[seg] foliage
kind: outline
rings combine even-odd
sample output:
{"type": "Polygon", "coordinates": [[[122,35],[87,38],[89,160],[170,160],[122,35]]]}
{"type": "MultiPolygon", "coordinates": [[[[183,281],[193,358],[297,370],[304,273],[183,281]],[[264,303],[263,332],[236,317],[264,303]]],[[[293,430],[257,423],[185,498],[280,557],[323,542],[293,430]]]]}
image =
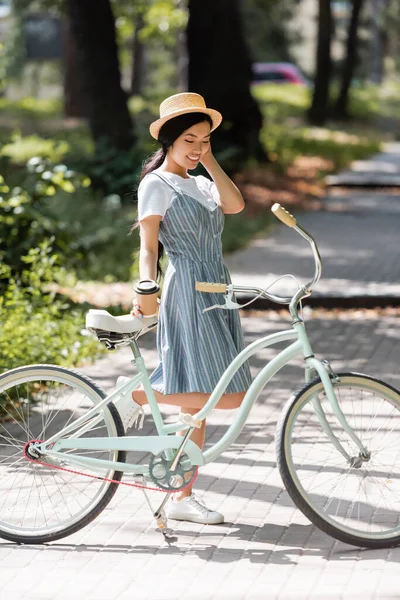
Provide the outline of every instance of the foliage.
{"type": "Polygon", "coordinates": [[[141,40],[150,44],[154,41],[162,41],[165,46],[172,48],[176,41],[176,36],[177,32],[186,26],[188,16],[187,11],[183,6],[182,0],[137,0],[133,3],[129,2],[125,2],[121,3],[120,0],[113,0],[113,10],[116,17],[116,26],[120,43],[125,43],[130,39],[133,33],[139,14],[143,15],[144,19],[144,26],[140,34],[141,40]]]}
{"type": "Polygon", "coordinates": [[[261,139],[275,165],[277,170],[283,171],[293,162],[296,157],[304,155],[317,156],[332,161],[334,171],[344,168],[354,160],[364,158],[380,150],[380,140],[376,131],[366,129],[365,121],[369,119],[374,122],[376,116],[375,111],[378,107],[374,93],[370,94],[368,88],[362,88],[354,89],[351,94],[351,103],[353,114],[363,121],[363,125],[359,129],[355,123],[352,129],[348,123],[345,131],[339,126],[320,128],[305,127],[303,118],[309,104],[310,90],[299,86],[287,85],[274,86],[268,84],[254,87],[253,93],[261,103],[263,112],[265,116],[265,123],[261,133],[261,139]]]}
{"type": "Polygon", "coordinates": [[[59,197],[57,202],[53,207],[54,218],[61,223],[68,232],[70,239],[70,250],[74,252],[72,257],[63,256],[64,265],[68,268],[73,270],[77,280],[92,280],[113,282],[118,281],[128,281],[133,279],[137,265],[134,256],[139,243],[139,233],[136,229],[133,235],[129,235],[130,229],[136,218],[137,210],[130,197],[130,204],[123,206],[118,195],[112,194],[103,198],[97,194],[91,196],[77,192],[70,197],[65,194],[59,197]]]}
{"type": "Polygon", "coordinates": [[[26,49],[25,38],[23,28],[23,16],[26,4],[26,0],[12,0],[11,5],[12,13],[11,26],[7,28],[5,39],[5,50],[4,63],[6,78],[16,78],[21,75],[26,59],[26,49]]]}
{"type": "MultiPolygon", "coordinates": [[[[130,193],[125,207],[116,193],[104,197],[90,186],[90,180],[87,176],[73,171],[64,164],[53,165],[49,159],[36,157],[29,160],[27,169],[19,173],[20,186],[11,187],[2,180],[0,186],[0,237],[3,241],[0,251],[0,260],[7,264],[13,277],[17,277],[25,267],[21,258],[31,247],[35,247],[49,236],[54,236],[53,246],[63,259],[63,266],[80,278],[114,281],[131,279],[136,267],[133,256],[138,246],[138,231],[129,237],[130,229],[136,218],[136,208],[130,193]]],[[[0,284],[0,290],[6,284],[4,279],[0,284]]]]}
{"type": "Polygon", "coordinates": [[[295,42],[299,43],[299,33],[288,27],[294,15],[297,4],[296,0],[247,0],[241,4],[243,19],[247,41],[252,58],[255,62],[286,61],[292,61],[291,50],[291,44],[295,42]]]}
{"type": "Polygon", "coordinates": [[[101,354],[103,349],[93,337],[89,336],[84,328],[84,313],[80,310],[72,307],[63,299],[56,297],[54,292],[50,291],[49,286],[59,278],[59,259],[52,249],[53,238],[48,238],[39,243],[38,247],[30,248],[27,254],[21,257],[24,267],[18,277],[13,277],[9,266],[4,263],[0,264],[0,278],[8,282],[0,301],[0,372],[29,363],[51,363],[68,366],[76,365],[87,359],[92,359],[101,354]]]}
{"type": "Polygon", "coordinates": [[[36,247],[45,239],[51,235],[56,234],[56,248],[73,261],[76,249],[71,242],[71,235],[62,222],[55,217],[51,204],[57,201],[57,195],[70,194],[80,187],[84,188],[90,186],[90,179],[69,169],[64,165],[51,165],[47,159],[37,158],[29,160],[27,172],[21,186],[10,188],[0,175],[0,236],[2,243],[0,254],[0,261],[8,265],[12,277],[16,277],[22,272],[24,265],[22,258],[32,247],[36,247]]]}
{"type": "Polygon", "coordinates": [[[93,188],[99,191],[104,195],[116,194],[121,197],[123,203],[131,202],[131,195],[135,184],[138,180],[141,169],[141,161],[143,157],[143,153],[138,145],[128,151],[117,150],[105,141],[97,143],[96,155],[88,155],[70,154],[64,158],[73,168],[82,169],[85,173],[91,179],[93,188]]]}
{"type": "Polygon", "coordinates": [[[52,139],[46,139],[36,135],[37,134],[23,137],[19,134],[14,134],[11,138],[10,142],[3,145],[0,151],[0,155],[8,157],[15,163],[25,163],[30,159],[38,155],[44,158],[48,158],[55,162],[61,161],[69,149],[69,145],[67,141],[60,141],[52,139]]]}
{"type": "MultiPolygon", "coordinates": [[[[373,124],[381,117],[397,119],[400,108],[400,83],[393,81],[388,81],[383,85],[363,84],[353,85],[349,94],[350,111],[353,116],[353,123],[373,124]]],[[[262,84],[253,87],[253,95],[266,112],[271,111],[273,120],[283,121],[288,118],[296,117],[303,118],[311,100],[311,90],[307,88],[288,84],[282,85],[262,84]]],[[[333,84],[330,90],[331,101],[336,98],[338,92],[337,85],[333,84]]],[[[345,128],[351,126],[347,122],[345,128]]],[[[344,127],[339,124],[337,128],[344,127]]]]}
{"type": "Polygon", "coordinates": [[[151,0],[141,4],[145,7],[144,17],[145,15],[145,25],[141,33],[142,40],[145,41],[150,39],[162,41],[168,47],[173,48],[176,43],[176,34],[186,26],[188,17],[187,11],[182,7],[183,3],[178,0],[151,0]]]}
{"type": "Polygon", "coordinates": [[[61,115],[62,103],[60,99],[52,98],[36,98],[28,96],[18,100],[11,100],[4,97],[0,99],[0,111],[5,114],[10,118],[18,117],[19,118],[33,120],[39,120],[43,118],[49,119],[49,118],[61,115]]]}

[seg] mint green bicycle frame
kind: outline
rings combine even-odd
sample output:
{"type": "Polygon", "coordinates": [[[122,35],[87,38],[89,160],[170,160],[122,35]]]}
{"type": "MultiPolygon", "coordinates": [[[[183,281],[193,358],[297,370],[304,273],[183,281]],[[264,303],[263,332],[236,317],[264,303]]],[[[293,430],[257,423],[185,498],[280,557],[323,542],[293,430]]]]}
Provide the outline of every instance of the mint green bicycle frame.
{"type": "MultiPolygon", "coordinates": [[[[204,407],[194,416],[194,420],[205,420],[217,405],[234,375],[244,362],[259,350],[284,342],[293,341],[280,352],[257,374],[246,393],[232,423],[223,437],[204,453],[189,437],[195,426],[179,423],[165,424],[153,391],[136,339],[130,342],[138,372],[132,379],[107,396],[81,417],[44,442],[34,443],[40,453],[65,463],[89,467],[94,471],[107,469],[121,471],[137,476],[147,476],[148,466],[105,460],[84,456],[65,454],[64,450],[71,449],[112,450],[148,452],[156,455],[163,451],[169,460],[175,461],[184,451],[191,465],[202,466],[215,460],[237,439],[243,428],[253,405],[261,391],[277,372],[297,357],[303,357],[305,368],[305,378],[308,383],[316,374],[321,379],[325,393],[339,424],[355,443],[363,454],[369,453],[346,420],[340,408],[334,391],[335,377],[327,362],[316,359],[312,350],[303,321],[298,312],[298,306],[301,300],[310,295],[313,286],[321,276],[321,259],[315,242],[311,235],[298,225],[293,217],[278,205],[271,207],[276,216],[310,243],[313,253],[315,265],[314,278],[306,285],[300,288],[293,297],[282,297],[257,288],[245,288],[229,284],[229,292],[237,291],[254,292],[280,304],[288,304],[292,322],[291,329],[266,336],[254,342],[241,351],[225,371],[204,407]],[[102,420],[101,408],[113,400],[118,407],[119,394],[133,391],[143,385],[157,431],[158,436],[135,436],[94,438],[80,437],[102,420]],[[185,437],[172,435],[179,431],[186,431],[185,437]]],[[[311,401],[322,428],[336,449],[350,462],[351,458],[335,435],[324,414],[318,395],[314,395],[311,401]]],[[[88,385],[88,395],[92,390],[88,385]]],[[[211,284],[200,284],[204,287],[211,284]]]]}
{"type": "MultiPolygon", "coordinates": [[[[177,450],[182,442],[182,438],[171,434],[187,430],[191,427],[180,423],[165,424],[149,380],[148,373],[136,341],[131,344],[135,359],[131,362],[136,365],[138,372],[133,378],[105,398],[81,417],[38,446],[38,450],[50,458],[102,471],[106,468],[121,471],[134,475],[146,475],[147,467],[142,464],[138,465],[63,453],[66,449],[144,451],[156,454],[165,451],[177,450]],[[117,398],[115,403],[117,407],[119,394],[133,391],[143,384],[157,431],[157,436],[134,436],[95,438],[81,437],[100,421],[102,407],[117,398]]],[[[192,465],[201,466],[215,460],[237,439],[243,428],[253,405],[261,391],[275,374],[294,359],[302,356],[305,362],[306,380],[311,378],[310,374],[316,372],[322,381],[324,388],[338,421],[356,443],[362,452],[366,450],[345,419],[337,402],[331,379],[325,366],[314,357],[303,322],[301,320],[293,324],[293,328],[264,337],[247,346],[232,362],[220,379],[206,404],[193,418],[202,420],[208,417],[217,404],[233,376],[243,363],[259,350],[284,342],[295,340],[272,359],[255,377],[235,415],[234,420],[222,438],[204,453],[189,438],[186,442],[185,451],[192,465]]],[[[318,398],[314,398],[313,402],[322,427],[336,448],[350,461],[350,458],[333,433],[330,426],[324,417],[318,398]]]]}

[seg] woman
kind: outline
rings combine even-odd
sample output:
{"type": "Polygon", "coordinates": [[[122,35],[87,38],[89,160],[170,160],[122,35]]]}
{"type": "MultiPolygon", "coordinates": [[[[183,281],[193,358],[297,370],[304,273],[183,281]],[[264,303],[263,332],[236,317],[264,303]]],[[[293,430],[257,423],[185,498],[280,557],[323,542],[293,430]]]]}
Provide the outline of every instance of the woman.
{"type": "MultiPolygon", "coordinates": [[[[194,414],[205,404],[223,372],[243,347],[243,336],[237,311],[217,309],[203,313],[203,309],[222,302],[222,295],[196,292],[195,281],[202,281],[231,283],[229,273],[223,262],[221,236],[225,214],[238,213],[245,207],[241,193],[219,165],[211,152],[210,135],[222,121],[221,113],[206,107],[203,97],[194,93],[182,93],[167,98],[160,106],[160,118],[151,124],[150,133],[162,146],[144,165],[138,190],[138,224],[140,228],[140,279],[154,279],[161,274],[159,261],[164,247],[170,259],[164,281],[159,313],[157,344],[160,362],[150,378],[157,402],[178,406],[186,413],[194,414]],[[189,176],[188,171],[196,168],[200,161],[213,180],[201,176],[189,176]]],[[[197,499],[189,487],[175,495],[168,507],[168,518],[210,524],[223,523],[224,515],[209,509],[197,499]]],[[[246,362],[230,383],[216,407],[223,409],[234,409],[239,407],[251,382],[249,366],[246,362]]],[[[203,447],[205,436],[205,420],[200,428],[194,431],[191,438],[199,447],[203,447]]],[[[138,410],[147,402],[144,391],[140,388],[132,394],[138,410]]],[[[140,301],[135,299],[132,314],[141,318],[140,301]]]]}

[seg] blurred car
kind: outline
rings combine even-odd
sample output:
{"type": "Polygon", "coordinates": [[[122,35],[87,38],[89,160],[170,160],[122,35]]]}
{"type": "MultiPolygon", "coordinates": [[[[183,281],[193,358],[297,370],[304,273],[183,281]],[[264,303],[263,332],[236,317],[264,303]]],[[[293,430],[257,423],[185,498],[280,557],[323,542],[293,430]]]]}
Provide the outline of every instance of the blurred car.
{"type": "Polygon", "coordinates": [[[252,85],[262,84],[262,83],[285,84],[289,83],[292,84],[310,87],[310,83],[297,66],[291,63],[279,62],[274,63],[252,63],[252,85]]]}

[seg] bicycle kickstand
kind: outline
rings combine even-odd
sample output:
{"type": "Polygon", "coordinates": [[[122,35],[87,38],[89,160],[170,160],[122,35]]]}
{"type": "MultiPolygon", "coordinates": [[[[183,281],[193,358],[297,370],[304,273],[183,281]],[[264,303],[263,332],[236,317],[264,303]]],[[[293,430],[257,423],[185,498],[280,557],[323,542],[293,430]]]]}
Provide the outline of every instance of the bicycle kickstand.
{"type": "MultiPolygon", "coordinates": [[[[142,488],[142,491],[144,495],[151,512],[156,521],[156,525],[163,535],[166,540],[168,540],[168,536],[173,533],[172,529],[168,528],[168,523],[167,518],[165,514],[164,508],[171,494],[165,494],[165,497],[163,501],[156,511],[155,510],[152,505],[146,489],[142,488]]],[[[146,481],[144,476],[138,476],[134,478],[140,481],[141,485],[145,485],[146,481]]]]}

